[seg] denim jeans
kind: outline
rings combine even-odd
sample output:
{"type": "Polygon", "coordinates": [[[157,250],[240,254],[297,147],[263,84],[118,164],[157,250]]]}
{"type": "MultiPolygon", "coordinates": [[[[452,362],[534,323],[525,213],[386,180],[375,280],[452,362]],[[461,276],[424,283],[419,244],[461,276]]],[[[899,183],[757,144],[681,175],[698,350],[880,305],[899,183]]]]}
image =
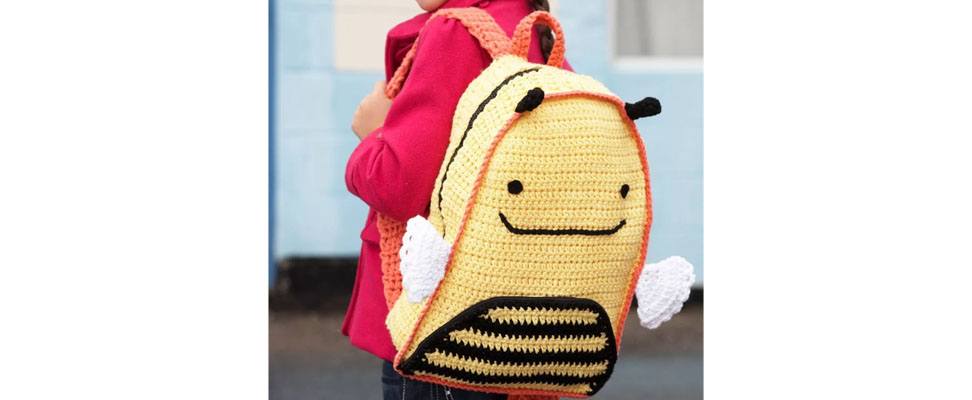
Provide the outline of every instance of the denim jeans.
{"type": "Polygon", "coordinates": [[[382,382],[383,400],[506,400],[507,395],[475,392],[455,388],[451,388],[436,384],[418,381],[406,378],[397,373],[390,362],[385,361],[383,365],[382,382]]]}

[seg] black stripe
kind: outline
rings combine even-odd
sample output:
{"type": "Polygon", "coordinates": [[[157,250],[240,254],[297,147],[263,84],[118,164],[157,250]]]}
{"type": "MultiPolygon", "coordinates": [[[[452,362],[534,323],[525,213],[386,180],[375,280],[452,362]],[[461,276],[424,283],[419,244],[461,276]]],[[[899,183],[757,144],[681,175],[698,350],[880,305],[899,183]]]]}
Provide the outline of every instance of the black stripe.
{"type": "MultiPolygon", "coordinates": [[[[587,341],[595,341],[601,339],[601,335],[603,332],[595,326],[591,333],[571,334],[564,334],[558,331],[556,334],[546,334],[542,336],[547,336],[547,339],[558,340],[587,341]]],[[[537,335],[526,335],[518,334],[510,340],[540,340],[544,338],[537,335]]],[[[491,330],[471,329],[464,329],[467,333],[484,335],[489,336],[496,336],[491,330]]],[[[603,338],[605,343],[607,343],[606,333],[603,338]]],[[[450,335],[460,331],[451,331],[450,335]]],[[[596,352],[597,350],[589,352],[596,352]]]]}
{"type": "Polygon", "coordinates": [[[560,296],[540,297],[512,296],[499,296],[484,300],[470,307],[467,310],[479,309],[484,310],[507,308],[543,308],[555,310],[582,310],[592,312],[598,314],[603,311],[603,307],[593,300],[581,298],[560,296]]]}
{"type": "Polygon", "coordinates": [[[483,350],[489,352],[489,358],[483,361],[509,362],[513,363],[536,362],[554,362],[587,363],[609,360],[614,350],[608,345],[595,352],[578,351],[574,352],[567,352],[561,351],[557,352],[537,353],[527,351],[499,350],[464,344],[452,341],[443,341],[435,346],[433,350],[438,350],[460,356],[473,356],[479,358],[483,350]]]}
{"type": "Polygon", "coordinates": [[[589,235],[593,236],[600,235],[610,235],[617,232],[626,224],[626,220],[621,220],[617,225],[612,228],[592,230],[571,228],[563,229],[548,229],[544,228],[534,229],[527,229],[514,227],[507,219],[501,211],[499,214],[500,219],[508,231],[515,234],[526,235],[589,235]]]}
{"type": "Polygon", "coordinates": [[[478,116],[493,99],[497,96],[500,89],[514,79],[524,74],[540,70],[540,66],[518,72],[506,78],[497,86],[493,89],[489,96],[480,103],[478,107],[472,115],[460,139],[459,143],[453,152],[446,164],[444,173],[440,183],[438,194],[438,206],[443,226],[443,238],[445,235],[445,221],[442,215],[443,187],[448,174],[449,169],[455,158],[460,148],[462,148],[465,139],[472,128],[474,122],[478,116]]]}
{"type": "MultiPolygon", "coordinates": [[[[482,332],[488,332],[497,334],[538,336],[583,335],[600,334],[603,330],[594,324],[521,324],[507,324],[497,323],[484,318],[478,318],[477,320],[469,322],[467,327],[476,329],[482,332]]],[[[460,330],[465,328],[459,328],[455,330],[460,330]]]]}

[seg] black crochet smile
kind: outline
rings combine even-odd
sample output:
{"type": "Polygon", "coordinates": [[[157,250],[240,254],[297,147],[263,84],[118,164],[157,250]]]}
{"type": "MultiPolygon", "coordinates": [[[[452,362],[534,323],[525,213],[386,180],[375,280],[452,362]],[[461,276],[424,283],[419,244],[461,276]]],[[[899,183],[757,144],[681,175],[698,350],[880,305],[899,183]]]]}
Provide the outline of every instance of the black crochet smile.
{"type": "Polygon", "coordinates": [[[602,229],[579,229],[575,228],[557,229],[545,229],[547,228],[531,229],[517,228],[511,224],[503,213],[499,211],[499,217],[508,231],[514,234],[525,235],[589,235],[593,236],[600,235],[610,235],[616,233],[626,224],[626,220],[622,219],[617,225],[612,228],[602,229]]]}

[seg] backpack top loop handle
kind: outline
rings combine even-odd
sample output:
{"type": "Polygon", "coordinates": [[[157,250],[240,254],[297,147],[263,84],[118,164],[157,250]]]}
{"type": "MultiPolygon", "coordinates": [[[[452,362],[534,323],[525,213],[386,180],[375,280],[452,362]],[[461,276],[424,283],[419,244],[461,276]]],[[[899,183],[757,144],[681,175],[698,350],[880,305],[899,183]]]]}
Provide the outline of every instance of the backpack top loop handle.
{"type": "Polygon", "coordinates": [[[554,34],[554,43],[549,56],[547,65],[562,68],[564,60],[565,46],[563,32],[560,24],[550,13],[543,11],[536,11],[523,18],[516,27],[512,41],[512,53],[522,58],[527,58],[531,42],[534,25],[539,22],[548,26],[554,34]]]}

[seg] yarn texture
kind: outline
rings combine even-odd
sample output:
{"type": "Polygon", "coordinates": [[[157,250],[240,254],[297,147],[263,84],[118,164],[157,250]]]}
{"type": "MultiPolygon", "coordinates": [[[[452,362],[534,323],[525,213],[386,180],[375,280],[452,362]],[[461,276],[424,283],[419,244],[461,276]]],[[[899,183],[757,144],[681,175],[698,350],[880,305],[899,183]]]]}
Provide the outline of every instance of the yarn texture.
{"type": "Polygon", "coordinates": [[[688,299],[695,277],[692,265],[682,257],[672,256],[658,263],[648,264],[643,270],[636,288],[638,307],[637,312],[642,326],[649,329],[654,329],[670,319],[681,310],[684,302],[688,299]]]}
{"type": "Polygon", "coordinates": [[[399,263],[400,265],[399,251],[402,245],[402,238],[406,230],[406,225],[392,218],[379,213],[377,217],[377,224],[380,234],[380,239],[379,244],[380,250],[381,266],[383,289],[384,296],[389,309],[390,309],[400,295],[402,290],[402,278],[399,263]]]}
{"type": "Polygon", "coordinates": [[[637,288],[640,303],[644,296],[645,326],[656,327],[679,310],[692,279],[690,263],[674,258],[644,270],[652,216],[651,193],[644,145],[630,115],[651,114],[657,101],[642,101],[633,109],[593,78],[561,69],[564,51],[563,32],[550,14],[538,11],[521,21],[512,39],[498,45],[494,29],[479,26],[469,31],[489,36],[494,62],[467,87],[455,110],[450,143],[430,197],[429,216],[409,219],[398,256],[404,296],[397,296],[385,321],[397,351],[394,364],[397,371],[414,379],[478,391],[512,394],[515,399],[536,396],[588,397],[602,388],[614,369],[626,316],[637,288]],[[535,22],[549,24],[557,39],[546,66],[524,60],[535,22]]]}
{"type": "Polygon", "coordinates": [[[418,303],[431,295],[443,277],[447,260],[451,250],[451,246],[445,242],[431,224],[419,215],[408,220],[406,231],[400,251],[400,268],[402,279],[401,284],[405,291],[408,301],[418,303]]]}
{"type": "MultiPolygon", "coordinates": [[[[508,296],[535,298],[552,296],[592,300],[605,309],[603,330],[618,338],[644,259],[651,217],[648,177],[643,145],[624,109],[624,103],[594,79],[552,67],[539,67],[513,55],[499,58],[472,83],[462,97],[455,113],[453,135],[431,199],[429,222],[452,248],[445,275],[433,294],[417,305],[401,298],[391,308],[387,321],[399,354],[395,357],[399,367],[411,359],[424,358],[433,364],[403,372],[419,379],[424,377],[453,386],[506,393],[581,397],[595,393],[601,379],[606,380],[611,368],[604,359],[582,362],[583,353],[575,342],[599,336],[590,332],[570,338],[555,337],[550,331],[531,335],[527,329],[509,331],[505,336],[489,328],[478,345],[469,345],[472,336],[454,333],[455,339],[471,348],[507,348],[509,353],[570,354],[576,362],[503,362],[487,354],[476,356],[440,352],[416,353],[421,343],[441,340],[434,333],[464,311],[486,299],[508,296]],[[517,114],[517,106],[531,90],[539,88],[545,96],[529,113],[517,114]],[[511,194],[510,181],[520,181],[519,193],[511,194]],[[487,379],[494,376],[515,377],[519,382],[487,379]],[[529,347],[530,342],[543,342],[547,336],[548,344],[529,347]],[[518,233],[508,229],[499,213],[518,233]],[[623,185],[628,185],[625,197],[620,194],[623,185]],[[581,234],[603,231],[610,234],[581,234]]],[[[575,323],[581,317],[550,312],[542,318],[532,314],[542,313],[542,307],[490,314],[526,326],[575,323]]],[[[616,344],[605,349],[616,356],[616,344]]]]}

